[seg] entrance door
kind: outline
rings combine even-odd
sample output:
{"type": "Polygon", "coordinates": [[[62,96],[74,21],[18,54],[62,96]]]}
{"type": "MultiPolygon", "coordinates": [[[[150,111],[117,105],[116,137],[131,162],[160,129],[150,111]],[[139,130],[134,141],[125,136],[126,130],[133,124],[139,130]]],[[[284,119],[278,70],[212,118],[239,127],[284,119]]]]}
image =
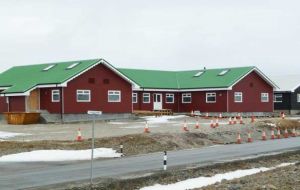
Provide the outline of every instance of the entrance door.
{"type": "Polygon", "coordinates": [[[152,109],[157,110],[161,110],[162,108],[162,94],[154,94],[154,101],[153,99],[154,108],[152,109]]]}

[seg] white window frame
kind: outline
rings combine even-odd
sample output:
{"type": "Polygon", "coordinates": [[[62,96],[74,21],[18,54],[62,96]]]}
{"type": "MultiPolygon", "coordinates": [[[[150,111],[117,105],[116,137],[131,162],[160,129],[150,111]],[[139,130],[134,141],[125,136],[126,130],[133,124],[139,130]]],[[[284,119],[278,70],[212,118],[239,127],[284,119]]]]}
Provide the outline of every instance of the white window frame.
{"type": "Polygon", "coordinates": [[[192,102],[192,97],[191,93],[183,93],[182,96],[182,102],[183,104],[187,104],[192,102]],[[186,102],[185,100],[184,102],[184,98],[185,98],[188,97],[190,98],[190,101],[186,102]]]}
{"type": "Polygon", "coordinates": [[[261,93],[261,102],[265,102],[263,103],[268,102],[269,102],[269,93],[261,93]],[[263,100],[263,97],[266,97],[267,99],[268,100],[263,100]]]}
{"type": "Polygon", "coordinates": [[[77,102],[91,102],[91,90],[77,90],[76,93],[76,98],[77,102]],[[88,100],[80,100],[78,99],[78,95],[81,95],[79,94],[86,95],[87,94],[89,98],[88,100]]]}
{"type": "Polygon", "coordinates": [[[215,92],[209,92],[207,93],[206,94],[206,103],[216,103],[217,99],[216,94],[215,92]],[[210,97],[215,97],[215,101],[208,101],[209,96],[210,97]]]}
{"type": "Polygon", "coordinates": [[[243,92],[234,92],[234,102],[237,103],[242,103],[243,101],[243,92]],[[236,100],[236,97],[241,97],[240,100],[236,100]]]}
{"type": "Polygon", "coordinates": [[[300,94],[298,92],[297,97],[297,103],[300,103],[300,94]]]}
{"type": "Polygon", "coordinates": [[[138,103],[138,94],[136,93],[132,93],[132,103],[138,103]],[[135,97],[135,101],[133,101],[134,99],[135,97]]]}
{"type": "Polygon", "coordinates": [[[167,93],[165,97],[166,98],[165,101],[167,104],[173,104],[174,102],[174,94],[172,93],[167,93]],[[168,98],[172,98],[172,101],[170,102],[167,101],[168,98]]]}
{"type": "Polygon", "coordinates": [[[108,90],[108,102],[113,103],[121,102],[121,91],[119,90],[108,90]],[[110,95],[117,96],[119,96],[118,100],[110,100],[110,95]]]}
{"type": "Polygon", "coordinates": [[[143,103],[151,103],[150,93],[143,93],[143,103]],[[149,101],[144,101],[144,98],[147,96],[149,99],[149,101]]]}
{"type": "Polygon", "coordinates": [[[272,100],[276,103],[282,103],[283,101],[283,94],[274,94],[274,100],[272,100]],[[281,101],[277,101],[276,98],[276,96],[281,96],[281,101]]]}
{"type": "Polygon", "coordinates": [[[60,102],[61,97],[60,94],[60,90],[59,90],[55,89],[57,90],[52,90],[51,93],[51,101],[54,102],[60,102]],[[59,99],[58,100],[54,100],[54,95],[58,95],[59,97],[59,99]]]}

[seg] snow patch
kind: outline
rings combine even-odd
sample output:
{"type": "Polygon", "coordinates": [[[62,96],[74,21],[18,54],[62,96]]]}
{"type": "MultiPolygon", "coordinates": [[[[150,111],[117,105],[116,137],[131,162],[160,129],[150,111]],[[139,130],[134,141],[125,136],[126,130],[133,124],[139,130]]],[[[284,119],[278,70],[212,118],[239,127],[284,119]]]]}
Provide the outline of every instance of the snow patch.
{"type": "Polygon", "coordinates": [[[285,167],[290,165],[294,165],[296,163],[284,163],[275,167],[267,168],[266,167],[256,168],[244,170],[237,170],[235,171],[222,174],[218,174],[214,176],[210,177],[202,177],[194,178],[179,182],[173,184],[165,185],[156,184],[156,185],[142,188],[139,190],[182,190],[198,188],[204,187],[210,185],[212,185],[225,179],[226,180],[232,180],[238,178],[244,177],[250,175],[257,174],[255,173],[263,172],[271,170],[282,167],[285,167]]]}
{"type": "Polygon", "coordinates": [[[276,127],[276,124],[270,123],[266,123],[267,127],[268,126],[276,127]]]}
{"type": "MultiPolygon", "coordinates": [[[[89,160],[90,160],[91,156],[91,149],[87,149],[89,150],[40,150],[15,154],[6,155],[1,157],[0,158],[0,162],[49,162],[68,161],[89,160]]],[[[110,158],[121,157],[121,154],[116,152],[115,150],[108,148],[96,148],[98,149],[94,149],[94,158],[110,158]]]]}
{"type": "Polygon", "coordinates": [[[184,115],[177,115],[175,116],[162,116],[158,117],[152,116],[141,117],[141,118],[146,120],[147,122],[152,123],[162,123],[169,122],[169,120],[177,119],[187,117],[184,115]]]}
{"type": "Polygon", "coordinates": [[[8,132],[0,131],[0,140],[12,138],[18,136],[26,136],[31,134],[20,133],[18,133],[8,132]]]}

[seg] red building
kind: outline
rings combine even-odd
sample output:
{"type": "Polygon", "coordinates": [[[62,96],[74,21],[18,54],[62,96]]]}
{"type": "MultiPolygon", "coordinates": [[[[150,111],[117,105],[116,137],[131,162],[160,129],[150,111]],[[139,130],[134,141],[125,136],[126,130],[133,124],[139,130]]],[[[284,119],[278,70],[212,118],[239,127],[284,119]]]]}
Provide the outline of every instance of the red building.
{"type": "Polygon", "coordinates": [[[42,110],[56,114],[81,114],[85,113],[89,110],[100,110],[104,113],[132,113],[133,110],[149,110],[170,109],[174,112],[189,112],[192,110],[198,110],[202,112],[273,112],[273,90],[276,86],[273,82],[266,77],[260,70],[255,67],[246,67],[219,69],[207,69],[188,71],[163,71],[147,70],[125,69],[117,69],[101,58],[96,60],[88,60],[13,67],[0,75],[0,112],[33,112],[42,110]]]}

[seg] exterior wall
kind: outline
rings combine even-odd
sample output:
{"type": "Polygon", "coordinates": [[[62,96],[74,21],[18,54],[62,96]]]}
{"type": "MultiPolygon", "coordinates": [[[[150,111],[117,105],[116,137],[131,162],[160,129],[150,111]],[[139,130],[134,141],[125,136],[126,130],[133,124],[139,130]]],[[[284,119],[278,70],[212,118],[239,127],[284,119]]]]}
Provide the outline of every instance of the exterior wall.
{"type": "Polygon", "coordinates": [[[297,112],[300,112],[300,102],[297,102],[297,94],[300,94],[300,87],[298,87],[291,95],[291,110],[294,110],[296,113],[298,109],[299,111],[297,112]]]}
{"type": "Polygon", "coordinates": [[[274,94],[282,94],[282,102],[274,102],[274,108],[276,111],[279,110],[286,110],[290,111],[291,109],[291,92],[274,92],[274,94]]]}
{"type": "Polygon", "coordinates": [[[200,92],[183,92],[186,93],[191,93],[192,97],[192,102],[190,103],[182,103],[182,93],[176,92],[159,92],[139,91],[135,91],[138,95],[138,102],[133,104],[134,106],[133,105],[134,110],[153,110],[154,107],[153,102],[153,98],[156,93],[162,94],[163,98],[162,97],[163,105],[163,109],[170,109],[174,112],[189,112],[193,110],[198,110],[202,112],[226,112],[226,108],[227,92],[225,91],[209,91],[212,92],[216,92],[216,103],[206,103],[206,91],[200,92]],[[168,93],[174,94],[174,103],[166,103],[166,94],[170,94],[168,93]],[[143,103],[143,93],[150,93],[150,103],[143,103]]]}
{"type": "Polygon", "coordinates": [[[0,113],[3,113],[8,111],[8,105],[6,101],[6,97],[0,97],[0,113]]]}
{"type": "Polygon", "coordinates": [[[26,110],[25,100],[25,96],[17,96],[13,97],[9,97],[9,111],[12,112],[25,112],[26,110]]]}
{"type": "Polygon", "coordinates": [[[228,106],[229,104],[228,111],[231,112],[273,112],[273,87],[271,86],[255,72],[254,71],[248,75],[235,85],[231,91],[228,91],[228,106]],[[243,101],[242,103],[238,103],[234,102],[234,92],[242,92],[243,94],[243,101]],[[261,93],[268,93],[269,95],[269,102],[261,102],[261,93]]]}
{"type": "MultiPolygon", "coordinates": [[[[88,110],[98,110],[104,113],[132,113],[132,88],[131,84],[126,81],[112,71],[108,68],[103,65],[99,65],[95,67],[79,76],[68,83],[68,86],[63,89],[64,109],[64,114],[72,114],[87,113],[88,110]],[[77,90],[91,90],[91,102],[77,102],[76,94],[77,90]],[[121,102],[113,103],[108,102],[108,90],[121,90],[121,102]],[[104,80],[109,80],[109,83],[104,83],[104,80]],[[90,78],[94,80],[94,82],[90,82],[90,78]]],[[[61,113],[61,103],[55,103],[51,102],[51,92],[52,88],[47,89],[41,89],[41,109],[47,110],[51,113],[61,113]]]]}

